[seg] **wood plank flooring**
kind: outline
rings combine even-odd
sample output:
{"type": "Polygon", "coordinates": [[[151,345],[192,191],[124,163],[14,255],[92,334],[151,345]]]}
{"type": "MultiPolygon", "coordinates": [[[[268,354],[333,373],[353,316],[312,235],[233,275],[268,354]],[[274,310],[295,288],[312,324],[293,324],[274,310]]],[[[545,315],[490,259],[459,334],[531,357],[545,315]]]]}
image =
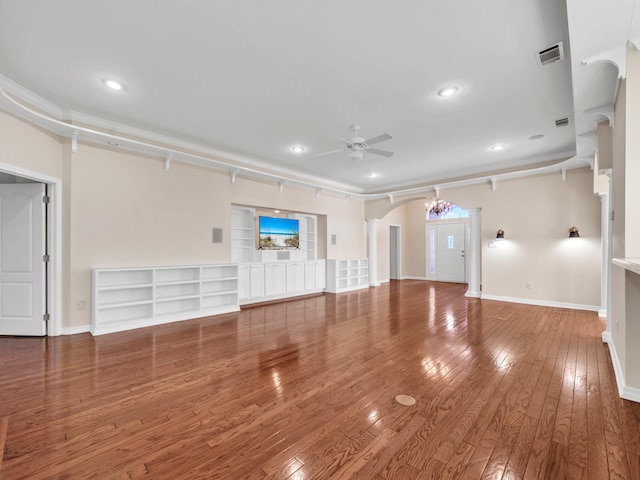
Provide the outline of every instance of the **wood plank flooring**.
{"type": "Polygon", "coordinates": [[[365,479],[640,479],[640,406],[618,398],[609,352],[601,341],[602,323],[594,313],[464,298],[464,285],[405,280],[351,293],[325,295],[247,309],[239,313],[96,337],[87,334],[50,338],[0,338],[0,424],[6,432],[0,479],[248,479],[254,480],[365,479]],[[414,396],[416,404],[406,408],[393,400],[398,393],[414,396]]]}

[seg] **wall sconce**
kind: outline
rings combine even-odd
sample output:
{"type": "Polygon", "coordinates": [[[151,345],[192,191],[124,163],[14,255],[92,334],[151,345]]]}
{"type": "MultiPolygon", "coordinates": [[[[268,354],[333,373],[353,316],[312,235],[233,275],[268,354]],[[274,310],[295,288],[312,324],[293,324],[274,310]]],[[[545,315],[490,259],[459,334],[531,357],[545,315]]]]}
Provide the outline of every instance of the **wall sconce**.
{"type": "Polygon", "coordinates": [[[569,238],[573,238],[580,237],[579,232],[577,227],[574,226],[569,229],[569,238]]]}
{"type": "Polygon", "coordinates": [[[505,232],[501,229],[500,228],[497,232],[496,239],[503,239],[505,238],[504,235],[505,232]]]}

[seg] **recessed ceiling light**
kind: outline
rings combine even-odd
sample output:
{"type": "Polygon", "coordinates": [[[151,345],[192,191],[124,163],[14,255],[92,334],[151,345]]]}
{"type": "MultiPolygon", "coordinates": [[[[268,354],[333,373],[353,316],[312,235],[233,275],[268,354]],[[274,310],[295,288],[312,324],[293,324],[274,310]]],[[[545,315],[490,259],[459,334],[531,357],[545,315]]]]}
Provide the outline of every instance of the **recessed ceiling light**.
{"type": "Polygon", "coordinates": [[[108,87],[113,90],[119,91],[123,89],[124,85],[121,83],[113,79],[109,79],[107,78],[103,80],[103,83],[108,87]]]}
{"type": "Polygon", "coordinates": [[[506,147],[506,145],[504,144],[497,144],[490,147],[490,149],[494,151],[500,151],[505,149],[506,147]]]}
{"type": "Polygon", "coordinates": [[[294,153],[299,154],[305,151],[305,148],[301,146],[294,146],[289,149],[294,153]]]}
{"type": "Polygon", "coordinates": [[[366,175],[370,178],[376,178],[382,175],[378,172],[371,172],[366,175]]]}
{"type": "Polygon", "coordinates": [[[439,95],[443,97],[447,97],[452,96],[458,92],[458,87],[454,86],[444,88],[438,92],[439,95]]]}
{"type": "Polygon", "coordinates": [[[544,137],[544,134],[537,134],[530,137],[528,138],[531,140],[535,140],[540,139],[544,137]]]}
{"type": "Polygon", "coordinates": [[[279,212],[280,214],[280,210],[274,210],[274,213],[278,214],[279,212]]]}

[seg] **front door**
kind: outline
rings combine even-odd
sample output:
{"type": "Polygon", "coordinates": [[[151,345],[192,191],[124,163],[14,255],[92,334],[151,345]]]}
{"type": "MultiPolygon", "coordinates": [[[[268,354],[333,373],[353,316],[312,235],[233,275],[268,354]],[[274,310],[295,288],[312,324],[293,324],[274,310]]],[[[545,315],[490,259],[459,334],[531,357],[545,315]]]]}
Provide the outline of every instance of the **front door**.
{"type": "Polygon", "coordinates": [[[43,259],[45,252],[45,205],[43,201],[45,185],[36,183],[0,185],[0,335],[23,335],[42,336],[46,334],[46,323],[43,318],[45,311],[45,265],[43,259]]]}
{"type": "Polygon", "coordinates": [[[438,225],[437,244],[436,276],[438,281],[463,283],[466,281],[465,274],[465,223],[444,223],[438,225]]]}

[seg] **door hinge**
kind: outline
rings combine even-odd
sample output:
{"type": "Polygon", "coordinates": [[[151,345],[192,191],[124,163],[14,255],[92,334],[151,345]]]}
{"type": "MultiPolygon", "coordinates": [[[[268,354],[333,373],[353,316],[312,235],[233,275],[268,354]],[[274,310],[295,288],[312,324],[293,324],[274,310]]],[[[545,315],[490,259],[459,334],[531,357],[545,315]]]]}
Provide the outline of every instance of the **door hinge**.
{"type": "Polygon", "coordinates": [[[49,321],[50,319],[50,315],[49,313],[45,313],[43,316],[43,321],[49,321]]]}
{"type": "Polygon", "coordinates": [[[44,254],[46,255],[43,255],[43,262],[45,262],[46,263],[50,261],[50,256],[48,254],[44,254]]]}
{"type": "Polygon", "coordinates": [[[44,196],[43,197],[43,203],[47,204],[50,203],[50,196],[46,195],[44,196]]]}

